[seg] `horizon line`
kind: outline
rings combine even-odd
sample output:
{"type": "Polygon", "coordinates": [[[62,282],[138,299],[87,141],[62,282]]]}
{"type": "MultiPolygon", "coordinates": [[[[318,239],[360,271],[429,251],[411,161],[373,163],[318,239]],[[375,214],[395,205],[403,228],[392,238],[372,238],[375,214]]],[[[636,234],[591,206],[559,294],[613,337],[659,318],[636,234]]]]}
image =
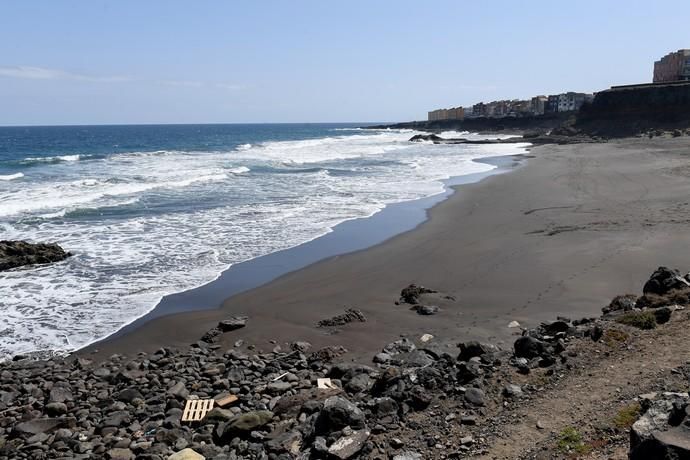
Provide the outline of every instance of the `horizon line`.
{"type": "Polygon", "coordinates": [[[176,122],[164,123],[99,123],[83,124],[79,123],[57,124],[0,124],[0,128],[45,127],[85,127],[108,126],[182,126],[205,125],[298,125],[321,124],[388,124],[401,123],[401,121],[340,121],[336,122],[332,121],[310,121],[306,122],[214,122],[180,123],[176,122]]]}

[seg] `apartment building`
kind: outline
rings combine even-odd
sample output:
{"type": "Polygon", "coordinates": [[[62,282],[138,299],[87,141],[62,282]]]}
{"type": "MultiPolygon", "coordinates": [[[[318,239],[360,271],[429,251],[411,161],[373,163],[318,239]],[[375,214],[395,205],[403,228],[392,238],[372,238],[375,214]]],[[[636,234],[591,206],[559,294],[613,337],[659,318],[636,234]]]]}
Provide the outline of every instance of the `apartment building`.
{"type": "Polygon", "coordinates": [[[690,81],[690,49],[681,49],[676,52],[670,53],[654,63],[653,83],[660,83],[678,81],[690,81]]]}
{"type": "Polygon", "coordinates": [[[449,120],[460,120],[464,119],[464,109],[461,107],[453,107],[455,108],[443,109],[439,109],[428,112],[428,121],[449,120]]]}

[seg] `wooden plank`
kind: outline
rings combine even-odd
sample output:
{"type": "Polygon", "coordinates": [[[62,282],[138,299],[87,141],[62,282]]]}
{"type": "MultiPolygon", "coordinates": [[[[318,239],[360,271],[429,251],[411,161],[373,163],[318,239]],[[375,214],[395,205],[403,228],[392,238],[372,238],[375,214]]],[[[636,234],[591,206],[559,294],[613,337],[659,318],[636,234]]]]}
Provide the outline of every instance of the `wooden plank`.
{"type": "Polygon", "coordinates": [[[213,399],[201,400],[187,400],[185,406],[182,416],[181,421],[184,422],[193,422],[202,420],[205,415],[213,408],[215,402],[213,399]]]}
{"type": "Polygon", "coordinates": [[[215,404],[220,407],[223,407],[234,402],[238,400],[238,397],[234,395],[228,395],[224,397],[216,400],[215,404]]]}

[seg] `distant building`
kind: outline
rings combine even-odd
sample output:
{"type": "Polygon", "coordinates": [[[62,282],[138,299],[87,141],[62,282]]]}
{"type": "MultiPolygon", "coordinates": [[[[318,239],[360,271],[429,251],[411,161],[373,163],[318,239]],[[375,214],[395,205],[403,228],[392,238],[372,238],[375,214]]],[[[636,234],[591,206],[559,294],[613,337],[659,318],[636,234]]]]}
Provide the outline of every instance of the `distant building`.
{"type": "Polygon", "coordinates": [[[464,107],[463,109],[464,111],[464,117],[465,119],[470,118],[478,118],[478,116],[474,111],[473,105],[468,107],[464,107]]]}
{"type": "Polygon", "coordinates": [[[530,100],[515,100],[511,101],[510,100],[508,116],[521,117],[528,116],[532,114],[532,105],[530,100]]]}
{"type": "Polygon", "coordinates": [[[548,97],[544,96],[536,96],[531,99],[530,104],[530,112],[535,115],[544,115],[548,101],[548,97]]]}
{"type": "Polygon", "coordinates": [[[554,113],[558,112],[559,100],[559,95],[549,95],[546,102],[545,107],[545,113],[554,113]]]}
{"type": "Polygon", "coordinates": [[[485,116],[491,118],[500,118],[504,117],[509,113],[510,109],[509,101],[494,101],[484,104],[484,108],[485,116]]]}
{"type": "Polygon", "coordinates": [[[479,102],[479,103],[473,105],[472,109],[473,117],[486,117],[487,115],[487,106],[483,102],[479,102]]]}
{"type": "Polygon", "coordinates": [[[464,119],[464,109],[461,107],[454,107],[456,108],[444,109],[439,109],[432,111],[428,112],[428,121],[449,120],[460,120],[464,119]]]}
{"type": "Polygon", "coordinates": [[[682,49],[676,52],[668,54],[654,63],[653,83],[658,83],[678,81],[686,81],[690,80],[690,49],[682,49]]]}
{"type": "Polygon", "coordinates": [[[557,111],[558,112],[569,112],[578,110],[587,102],[591,102],[593,98],[593,94],[571,92],[567,92],[554,96],[549,96],[549,99],[547,103],[549,112],[557,111]]]}

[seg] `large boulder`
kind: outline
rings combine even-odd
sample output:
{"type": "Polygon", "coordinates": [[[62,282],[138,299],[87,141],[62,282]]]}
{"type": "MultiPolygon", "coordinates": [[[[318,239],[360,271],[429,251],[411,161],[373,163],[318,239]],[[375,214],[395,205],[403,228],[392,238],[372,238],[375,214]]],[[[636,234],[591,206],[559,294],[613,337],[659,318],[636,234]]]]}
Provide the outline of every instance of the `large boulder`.
{"type": "Polygon", "coordinates": [[[361,409],[351,402],[339,396],[332,396],[325,400],[322,410],[320,412],[316,421],[317,429],[318,433],[330,433],[348,426],[354,429],[362,429],[365,425],[365,416],[361,409]]]}
{"type": "Polygon", "coordinates": [[[60,418],[40,418],[31,420],[17,424],[14,428],[14,432],[27,437],[41,433],[48,433],[58,429],[59,428],[74,428],[76,425],[76,419],[72,417],[62,417],[60,418]]]}
{"type": "Polygon", "coordinates": [[[254,411],[238,415],[229,421],[224,425],[219,425],[219,431],[223,431],[221,438],[229,440],[236,436],[241,436],[246,435],[267,425],[273,419],[273,413],[269,411],[254,411]]]}
{"type": "Polygon", "coordinates": [[[655,459],[690,459],[690,429],[687,424],[687,409],[689,401],[688,394],[680,394],[668,393],[652,401],[645,401],[646,412],[632,425],[630,432],[630,460],[655,459]]]}
{"type": "Polygon", "coordinates": [[[318,403],[328,398],[337,394],[342,393],[342,390],[338,388],[330,389],[323,389],[311,388],[313,389],[303,390],[296,394],[282,397],[276,403],[273,409],[277,415],[297,416],[303,409],[303,407],[307,402],[318,403]]]}
{"type": "Polygon", "coordinates": [[[435,134],[416,134],[409,139],[409,142],[435,141],[442,141],[445,140],[441,137],[435,134]]]}
{"type": "Polygon", "coordinates": [[[401,292],[400,301],[405,303],[412,304],[417,304],[421,295],[429,293],[436,293],[437,291],[427,288],[423,286],[419,286],[414,284],[411,284],[405,288],[401,292]]]}
{"type": "Polygon", "coordinates": [[[221,332],[227,332],[239,329],[245,327],[247,322],[248,317],[242,316],[238,316],[236,317],[232,317],[225,320],[220,321],[217,327],[221,332]]]}
{"type": "Polygon", "coordinates": [[[606,314],[619,311],[630,311],[634,309],[636,305],[638,298],[636,295],[628,294],[615,296],[608,306],[603,308],[602,311],[605,315],[606,314]]]}
{"type": "Polygon", "coordinates": [[[514,348],[515,356],[530,359],[538,357],[546,353],[548,349],[547,344],[533,337],[527,336],[522,336],[515,341],[514,348]]]}
{"type": "Polygon", "coordinates": [[[55,262],[63,260],[71,256],[72,254],[63,250],[59,245],[52,243],[48,244],[38,243],[35,244],[24,241],[14,241],[2,240],[0,243],[0,271],[6,270],[27,265],[42,264],[55,262]]]}
{"type": "Polygon", "coordinates": [[[360,430],[354,431],[350,434],[342,437],[333,443],[328,449],[328,453],[332,456],[339,459],[344,460],[351,458],[356,454],[361,451],[370,434],[369,430],[360,430]]]}
{"type": "Polygon", "coordinates": [[[423,350],[414,350],[408,353],[401,353],[394,356],[393,362],[398,365],[408,368],[421,368],[432,365],[435,359],[423,350]]]}
{"type": "Polygon", "coordinates": [[[136,456],[129,448],[113,448],[106,452],[106,458],[110,460],[135,460],[136,456]]]}
{"type": "Polygon", "coordinates": [[[654,431],[648,439],[631,449],[629,457],[630,460],[665,459],[674,460],[690,460],[690,429],[684,426],[679,426],[666,431],[654,431]]]}
{"type": "Polygon", "coordinates": [[[269,451],[277,453],[284,453],[288,454],[293,458],[297,456],[301,449],[303,439],[303,435],[299,431],[295,430],[276,434],[270,434],[267,438],[268,440],[265,444],[269,451]]]}
{"type": "Polygon", "coordinates": [[[464,397],[466,402],[473,406],[485,406],[486,402],[485,400],[485,396],[484,392],[480,389],[476,388],[468,388],[465,393],[464,397]]]}
{"type": "Polygon", "coordinates": [[[690,283],[676,270],[661,266],[656,270],[645,284],[643,288],[643,294],[649,294],[664,295],[673,290],[681,289],[690,287],[690,283]]]}
{"type": "Polygon", "coordinates": [[[457,345],[460,349],[460,353],[457,359],[460,361],[468,361],[474,357],[480,357],[486,354],[494,353],[500,350],[497,347],[491,344],[478,342],[479,341],[470,341],[468,342],[461,343],[457,345]]]}
{"type": "Polygon", "coordinates": [[[407,338],[402,338],[398,340],[387,345],[383,348],[383,352],[391,356],[402,353],[408,353],[416,349],[416,347],[412,341],[407,338]]]}

